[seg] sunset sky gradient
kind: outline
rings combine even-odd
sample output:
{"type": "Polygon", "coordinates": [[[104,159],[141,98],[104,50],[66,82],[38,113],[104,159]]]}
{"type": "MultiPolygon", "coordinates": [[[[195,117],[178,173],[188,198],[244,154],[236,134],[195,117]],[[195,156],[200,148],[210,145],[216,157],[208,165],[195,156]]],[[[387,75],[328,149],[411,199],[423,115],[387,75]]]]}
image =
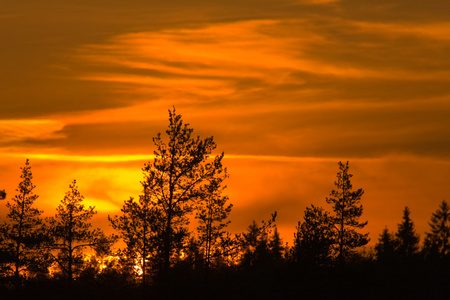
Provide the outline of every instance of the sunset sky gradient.
{"type": "MultiPolygon", "coordinates": [[[[442,0],[417,1],[397,0],[252,0],[230,1],[181,0],[81,1],[27,0],[4,3],[0,12],[0,188],[5,188],[10,200],[20,180],[20,169],[29,157],[39,198],[35,204],[51,216],[72,180],[76,179],[81,193],[99,212],[96,223],[107,225],[107,214],[117,214],[125,199],[139,196],[143,164],[153,158],[152,136],[167,129],[169,109],[174,107],[202,138],[214,136],[218,153],[225,151],[224,163],[230,174],[227,191],[233,205],[231,232],[243,231],[254,220],[268,219],[274,210],[278,211],[277,223],[285,241],[292,242],[296,223],[302,219],[304,208],[312,203],[330,209],[325,200],[333,188],[339,161],[350,161],[354,188],[363,188],[364,219],[370,221],[366,229],[374,243],[384,227],[396,230],[405,205],[411,208],[411,216],[422,238],[432,213],[443,199],[450,200],[450,2],[442,0]]],[[[5,215],[5,201],[1,201],[0,217],[5,215]]]]}

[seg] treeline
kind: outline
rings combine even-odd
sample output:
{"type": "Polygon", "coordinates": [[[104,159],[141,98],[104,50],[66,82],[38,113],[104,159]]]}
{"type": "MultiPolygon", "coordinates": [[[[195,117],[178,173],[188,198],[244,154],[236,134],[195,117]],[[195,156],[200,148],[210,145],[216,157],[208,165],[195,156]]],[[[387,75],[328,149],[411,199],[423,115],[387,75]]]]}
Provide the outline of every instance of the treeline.
{"type": "MultiPolygon", "coordinates": [[[[90,299],[205,298],[232,299],[307,298],[394,298],[410,296],[439,296],[446,291],[448,277],[450,225],[449,208],[445,200],[432,216],[429,230],[421,247],[408,208],[404,209],[403,219],[395,233],[383,230],[373,251],[360,251],[369,241],[368,233],[360,233],[368,222],[360,220],[363,212],[361,201],[364,191],[352,187],[348,163],[340,162],[334,189],[326,199],[330,210],[312,205],[306,208],[302,221],[298,221],[292,247],[281,240],[276,225],[276,211],[268,220],[251,223],[247,230],[237,235],[227,232],[228,217],[233,207],[224,193],[227,170],[222,164],[223,153],[214,157],[209,157],[216,146],[212,137],[204,139],[193,136],[193,131],[173,109],[169,114],[169,124],[165,140],[159,133],[153,140],[156,147],[154,160],[143,166],[142,192],[138,199],[131,198],[124,201],[120,214],[108,218],[115,231],[114,235],[105,235],[101,229],[92,227],[91,220],[96,213],[95,207],[86,207],[74,179],[53,217],[41,218],[43,211],[36,208],[37,197],[29,160],[22,169],[21,180],[15,194],[6,204],[8,212],[0,227],[0,299],[60,299],[75,298],[90,299]],[[113,247],[119,240],[122,248],[113,247]]],[[[3,190],[0,197],[7,198],[3,190]]]]}

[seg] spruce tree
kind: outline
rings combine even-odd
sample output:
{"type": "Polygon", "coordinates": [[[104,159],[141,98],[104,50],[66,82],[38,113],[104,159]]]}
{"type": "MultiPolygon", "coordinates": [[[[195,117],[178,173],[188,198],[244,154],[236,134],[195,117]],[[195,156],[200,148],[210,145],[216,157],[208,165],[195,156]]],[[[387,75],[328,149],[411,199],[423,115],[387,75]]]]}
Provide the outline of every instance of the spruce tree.
{"type": "Polygon", "coordinates": [[[337,181],[335,181],[336,190],[332,190],[329,197],[326,198],[327,203],[332,205],[334,213],[333,219],[337,232],[337,245],[336,249],[338,254],[338,260],[342,263],[348,255],[352,253],[353,249],[366,245],[369,242],[368,233],[364,234],[357,232],[356,229],[362,229],[367,225],[368,221],[360,222],[359,220],[363,212],[363,206],[359,203],[364,192],[361,188],[357,190],[352,190],[352,185],[350,180],[353,175],[349,173],[349,165],[347,160],[346,165],[339,161],[339,171],[337,174],[337,181]]]}
{"type": "Polygon", "coordinates": [[[418,253],[419,247],[419,235],[415,231],[414,224],[410,217],[410,211],[408,207],[405,207],[403,213],[403,219],[402,223],[398,224],[398,230],[395,235],[398,243],[397,252],[400,257],[405,258],[409,258],[413,256],[418,253]]]}
{"type": "Polygon", "coordinates": [[[424,244],[424,252],[428,255],[436,255],[442,258],[448,254],[449,254],[450,244],[450,207],[444,199],[436,211],[432,215],[431,219],[429,223],[430,228],[430,232],[426,232],[424,244]]]}
{"type": "Polygon", "coordinates": [[[378,243],[375,246],[376,256],[378,261],[382,263],[389,263],[393,261],[394,260],[397,247],[397,241],[395,238],[394,234],[390,233],[388,229],[387,230],[387,226],[382,232],[379,237],[378,243]]]}
{"type": "Polygon", "coordinates": [[[279,234],[277,227],[275,225],[273,233],[269,240],[269,245],[268,243],[271,260],[274,265],[279,265],[283,260],[283,259],[285,248],[283,245],[283,242],[279,234]]]}

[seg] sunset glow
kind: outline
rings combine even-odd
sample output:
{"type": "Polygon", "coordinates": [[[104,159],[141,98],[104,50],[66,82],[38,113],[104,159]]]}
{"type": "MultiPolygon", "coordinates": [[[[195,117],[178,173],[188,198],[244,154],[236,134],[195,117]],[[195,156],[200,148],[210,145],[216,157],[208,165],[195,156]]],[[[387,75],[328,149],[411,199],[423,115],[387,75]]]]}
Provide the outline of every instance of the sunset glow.
{"type": "MultiPolygon", "coordinates": [[[[70,182],[75,178],[88,205],[96,206],[95,224],[111,232],[106,216],[119,213],[123,201],[141,194],[142,166],[155,158],[152,138],[167,129],[168,110],[174,108],[202,139],[212,135],[217,145],[214,154],[225,153],[224,163],[229,173],[226,192],[234,206],[231,215],[230,232],[242,232],[255,220],[266,220],[273,211],[278,211],[277,223],[284,242],[292,242],[296,224],[311,203],[329,209],[324,199],[333,190],[339,161],[349,161],[354,187],[366,190],[362,202],[372,246],[385,226],[396,231],[404,206],[409,206],[418,231],[423,238],[431,215],[443,199],[450,200],[450,75],[450,26],[447,1],[439,0],[414,5],[405,0],[383,1],[322,0],[238,1],[170,1],[166,3],[151,1],[117,1],[107,4],[103,1],[65,1],[56,5],[54,1],[44,0],[24,5],[10,1],[0,13],[0,32],[2,36],[0,86],[0,189],[6,189],[8,199],[14,196],[25,159],[30,159],[39,198],[36,203],[46,216],[53,215],[70,182]]],[[[0,217],[5,218],[5,200],[0,205],[0,217]]]]}

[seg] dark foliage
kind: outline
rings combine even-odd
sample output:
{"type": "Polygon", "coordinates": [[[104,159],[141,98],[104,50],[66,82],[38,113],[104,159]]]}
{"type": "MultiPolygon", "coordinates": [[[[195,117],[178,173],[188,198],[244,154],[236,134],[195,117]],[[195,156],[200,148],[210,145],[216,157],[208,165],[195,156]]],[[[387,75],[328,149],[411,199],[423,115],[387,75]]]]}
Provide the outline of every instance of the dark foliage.
{"type": "Polygon", "coordinates": [[[394,234],[390,233],[386,227],[380,235],[378,242],[375,246],[376,255],[377,259],[380,263],[386,264],[390,264],[394,262],[397,256],[396,253],[398,246],[398,242],[394,234]]]}
{"type": "Polygon", "coordinates": [[[332,263],[333,257],[333,247],[336,243],[337,237],[334,225],[334,221],[329,214],[322,208],[311,205],[311,207],[307,207],[304,214],[304,221],[298,224],[293,247],[291,251],[292,260],[304,267],[308,267],[328,266],[332,263]]]}

